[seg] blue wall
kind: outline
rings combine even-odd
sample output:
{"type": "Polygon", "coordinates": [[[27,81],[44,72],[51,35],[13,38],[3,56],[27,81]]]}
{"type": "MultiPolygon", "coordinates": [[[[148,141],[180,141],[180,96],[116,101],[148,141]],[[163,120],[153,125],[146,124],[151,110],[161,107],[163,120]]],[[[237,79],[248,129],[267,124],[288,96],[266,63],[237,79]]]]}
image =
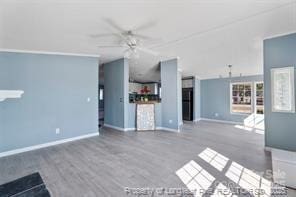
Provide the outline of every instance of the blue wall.
{"type": "Polygon", "coordinates": [[[200,86],[200,80],[196,77],[193,78],[194,99],[193,106],[194,104],[193,117],[194,121],[198,121],[201,117],[201,103],[200,86]]]}
{"type": "MultiPolygon", "coordinates": [[[[202,118],[222,120],[229,121],[238,122],[242,122],[249,115],[235,114],[231,114],[230,109],[230,83],[229,79],[225,78],[219,78],[216,79],[201,80],[201,116],[202,118]],[[217,112],[218,116],[214,116],[217,112]]],[[[232,78],[231,83],[238,82],[250,82],[263,81],[263,75],[255,75],[257,76],[252,76],[240,77],[232,78]]]]}
{"type": "Polygon", "coordinates": [[[170,60],[161,62],[161,80],[162,102],[161,106],[162,118],[162,127],[168,128],[171,129],[178,130],[181,123],[182,118],[182,114],[181,91],[181,76],[178,70],[178,61],[177,59],[174,59],[170,60]]]}
{"type": "Polygon", "coordinates": [[[110,62],[104,65],[104,89],[105,93],[104,100],[104,124],[111,125],[117,127],[123,128],[127,128],[128,124],[128,103],[129,105],[128,90],[129,67],[127,59],[121,59],[110,62]]]}
{"type": "Polygon", "coordinates": [[[0,52],[0,89],[23,90],[24,93],[21,99],[8,99],[0,103],[0,152],[6,151],[73,137],[98,132],[98,58],[70,56],[33,54],[0,52]],[[59,136],[54,132],[57,127],[61,129],[59,136]],[[92,99],[87,103],[87,98],[92,99]]]}
{"type": "MultiPolygon", "coordinates": [[[[265,95],[265,138],[266,146],[294,151],[296,151],[296,113],[277,113],[271,112],[272,107],[271,102],[271,68],[293,66],[296,68],[296,34],[289,35],[271,39],[264,40],[264,73],[265,95]]],[[[295,89],[296,87],[296,79],[295,81],[295,89]]]]}

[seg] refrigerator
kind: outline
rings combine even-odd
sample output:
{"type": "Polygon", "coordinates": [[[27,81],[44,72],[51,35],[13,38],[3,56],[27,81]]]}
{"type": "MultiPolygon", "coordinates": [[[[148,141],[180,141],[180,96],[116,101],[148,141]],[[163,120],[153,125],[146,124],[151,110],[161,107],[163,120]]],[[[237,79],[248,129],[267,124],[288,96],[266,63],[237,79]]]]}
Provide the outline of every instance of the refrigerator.
{"type": "Polygon", "coordinates": [[[192,121],[193,121],[193,88],[183,88],[182,91],[182,104],[183,116],[183,120],[192,121]]]}

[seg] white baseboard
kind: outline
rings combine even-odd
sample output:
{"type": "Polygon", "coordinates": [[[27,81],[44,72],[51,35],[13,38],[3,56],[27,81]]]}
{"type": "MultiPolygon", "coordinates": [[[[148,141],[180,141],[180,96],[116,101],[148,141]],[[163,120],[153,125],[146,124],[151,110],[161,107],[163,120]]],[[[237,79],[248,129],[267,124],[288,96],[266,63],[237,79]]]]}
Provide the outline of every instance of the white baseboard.
{"type": "Polygon", "coordinates": [[[272,151],[272,148],[267,146],[266,147],[265,145],[264,150],[270,152],[272,151]]]}
{"type": "Polygon", "coordinates": [[[137,129],[135,128],[125,128],[124,131],[135,131],[137,129]]]}
{"type": "Polygon", "coordinates": [[[231,121],[221,120],[215,119],[201,118],[200,120],[208,121],[221,123],[232,124],[245,124],[242,122],[237,122],[231,121]]]}
{"type": "Polygon", "coordinates": [[[202,119],[200,118],[193,120],[193,122],[198,122],[202,119]]]}
{"type": "Polygon", "coordinates": [[[119,127],[112,125],[108,124],[104,124],[104,126],[110,128],[121,131],[133,131],[137,129],[135,128],[125,128],[119,127]]]}
{"type": "Polygon", "coordinates": [[[113,129],[121,131],[125,131],[125,129],[121,127],[113,126],[115,125],[105,124],[104,122],[104,127],[112,128],[113,129]]]}
{"type": "MultiPolygon", "coordinates": [[[[121,131],[134,131],[137,129],[135,128],[124,128],[111,125],[107,124],[104,124],[104,126],[110,128],[121,131]]],[[[162,130],[176,132],[180,132],[180,130],[178,129],[173,129],[165,127],[156,127],[156,130],[162,130]]]]}
{"type": "Polygon", "coordinates": [[[156,127],[156,130],[162,130],[174,132],[178,132],[179,134],[180,130],[181,129],[173,129],[165,127],[156,127]]]}
{"type": "Polygon", "coordinates": [[[95,136],[99,136],[99,132],[95,132],[97,133],[92,133],[75,137],[71,138],[64,139],[55,141],[42,144],[31,146],[23,148],[13,150],[0,153],[0,158],[12,155],[21,153],[30,151],[35,150],[52,146],[65,143],[74,141],[79,140],[86,138],[94,137],[95,136]]]}

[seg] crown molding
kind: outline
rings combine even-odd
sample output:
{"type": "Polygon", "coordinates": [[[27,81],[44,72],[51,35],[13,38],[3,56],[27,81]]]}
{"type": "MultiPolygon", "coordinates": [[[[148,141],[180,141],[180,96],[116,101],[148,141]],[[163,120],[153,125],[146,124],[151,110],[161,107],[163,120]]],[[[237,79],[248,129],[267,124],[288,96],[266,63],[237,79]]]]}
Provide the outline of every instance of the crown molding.
{"type": "Polygon", "coordinates": [[[98,54],[90,54],[76,53],[72,53],[56,52],[50,51],[28,50],[14,49],[0,48],[0,52],[4,52],[19,53],[23,53],[38,54],[53,55],[57,55],[72,56],[89,57],[97,57],[97,58],[101,56],[98,54]]]}
{"type": "Polygon", "coordinates": [[[176,59],[177,60],[181,59],[180,58],[179,56],[173,56],[171,57],[167,57],[161,58],[160,62],[164,62],[176,59]]]}
{"type": "Polygon", "coordinates": [[[291,31],[283,33],[277,34],[270,36],[264,37],[263,40],[266,40],[280,37],[285,36],[287,36],[291,34],[295,34],[296,32],[296,30],[292,31],[291,31]]]}

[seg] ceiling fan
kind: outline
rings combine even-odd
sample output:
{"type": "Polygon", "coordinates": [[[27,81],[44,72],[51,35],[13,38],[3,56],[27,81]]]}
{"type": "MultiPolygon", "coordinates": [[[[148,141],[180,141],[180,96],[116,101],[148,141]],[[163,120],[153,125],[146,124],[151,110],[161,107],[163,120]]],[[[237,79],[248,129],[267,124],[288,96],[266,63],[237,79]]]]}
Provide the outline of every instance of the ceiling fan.
{"type": "Polygon", "coordinates": [[[148,28],[156,24],[155,23],[154,21],[144,24],[132,30],[126,30],[121,27],[114,22],[113,20],[109,19],[105,19],[106,24],[108,25],[111,32],[110,34],[101,34],[91,35],[91,37],[96,38],[111,36],[115,36],[119,38],[120,39],[119,43],[114,44],[116,45],[111,45],[97,46],[100,48],[121,48],[125,49],[124,52],[124,57],[129,58],[139,58],[139,54],[138,51],[139,51],[155,56],[157,56],[159,53],[148,48],[143,46],[143,41],[147,42],[151,41],[152,42],[159,41],[160,39],[151,38],[151,37],[144,35],[136,33],[134,33],[148,28]]]}

